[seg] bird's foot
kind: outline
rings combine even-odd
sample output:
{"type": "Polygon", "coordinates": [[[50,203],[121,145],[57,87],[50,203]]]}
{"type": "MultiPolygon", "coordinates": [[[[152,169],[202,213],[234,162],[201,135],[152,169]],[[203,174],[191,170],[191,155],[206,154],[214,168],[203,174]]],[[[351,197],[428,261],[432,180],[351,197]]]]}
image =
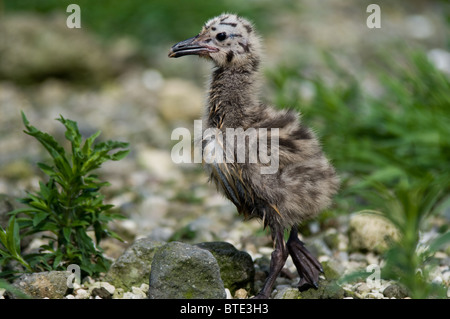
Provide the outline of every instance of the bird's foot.
{"type": "Polygon", "coordinates": [[[300,277],[300,280],[297,286],[300,291],[304,291],[310,288],[318,288],[319,277],[320,273],[323,273],[323,269],[319,261],[307,250],[302,241],[301,241],[297,237],[289,239],[287,243],[287,247],[296,268],[300,277]]]}

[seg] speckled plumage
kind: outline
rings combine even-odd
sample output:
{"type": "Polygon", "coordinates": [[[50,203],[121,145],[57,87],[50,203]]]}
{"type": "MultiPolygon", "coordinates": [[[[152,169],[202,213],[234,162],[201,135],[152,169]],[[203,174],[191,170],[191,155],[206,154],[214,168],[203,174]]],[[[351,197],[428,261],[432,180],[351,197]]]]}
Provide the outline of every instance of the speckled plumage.
{"type": "MultiPolygon", "coordinates": [[[[215,66],[211,79],[206,110],[203,121],[205,130],[210,128],[219,130],[225,141],[228,128],[256,129],[263,128],[269,129],[278,128],[278,151],[279,169],[273,174],[261,174],[261,166],[268,165],[259,161],[255,163],[231,163],[211,162],[204,165],[219,190],[236,205],[238,211],[248,218],[259,217],[271,228],[273,237],[277,247],[272,256],[271,275],[275,278],[281,268],[278,264],[283,263],[291,251],[298,250],[297,258],[293,258],[304,284],[317,286],[318,272],[321,268],[319,263],[310,262],[312,268],[318,263],[317,270],[302,270],[301,259],[305,259],[306,250],[298,239],[296,227],[303,221],[314,217],[322,210],[331,204],[332,196],[337,192],[339,183],[334,169],[322,152],[320,145],[314,133],[302,123],[299,114],[292,110],[279,110],[261,103],[258,97],[261,48],[260,41],[252,24],[246,20],[233,14],[224,14],[208,21],[197,36],[173,46],[169,56],[176,57],[189,54],[195,54],[213,61],[215,66]],[[283,230],[292,228],[291,239],[286,250],[282,235],[283,230]]],[[[269,278],[259,297],[267,297],[275,279],[269,278]]],[[[203,144],[204,149],[210,143],[217,143],[212,147],[218,150],[221,146],[226,153],[226,146],[211,139],[204,139],[203,144]]],[[[270,138],[274,131],[268,131],[270,138]]]]}

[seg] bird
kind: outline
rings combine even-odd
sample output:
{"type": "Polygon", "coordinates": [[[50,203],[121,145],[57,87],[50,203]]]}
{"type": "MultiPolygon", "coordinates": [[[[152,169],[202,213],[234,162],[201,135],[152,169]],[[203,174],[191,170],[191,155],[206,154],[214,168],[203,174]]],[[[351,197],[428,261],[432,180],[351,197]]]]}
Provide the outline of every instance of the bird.
{"type": "MultiPolygon", "coordinates": [[[[216,185],[218,190],[236,206],[238,213],[244,215],[245,219],[258,218],[263,221],[264,228],[269,227],[274,249],[271,255],[268,275],[261,289],[253,298],[258,299],[269,299],[275,282],[290,255],[300,278],[297,286],[300,291],[318,287],[320,275],[324,272],[322,265],[299,238],[298,226],[307,220],[312,219],[332,204],[333,196],[338,192],[340,182],[335,169],[324,154],[316,133],[302,122],[299,112],[288,108],[276,108],[261,102],[260,96],[261,76],[259,71],[262,57],[262,42],[252,22],[236,14],[223,13],[218,16],[208,20],[197,35],[175,44],[170,48],[168,56],[174,58],[191,55],[195,55],[212,62],[213,66],[208,89],[202,130],[216,133],[202,135],[201,146],[204,153],[212,154],[211,149],[215,149],[215,155],[202,162],[211,181],[216,185]],[[254,145],[246,150],[244,160],[217,160],[220,153],[235,155],[238,150],[223,142],[229,134],[229,129],[239,129],[245,133],[252,129],[260,137],[266,132],[268,143],[254,145]],[[272,156],[277,156],[278,166],[275,172],[263,174],[261,169],[269,165],[260,158],[251,161],[249,152],[265,146],[268,148],[267,152],[272,156]],[[285,242],[284,233],[290,232],[288,238],[285,242]]],[[[243,138],[250,145],[249,134],[243,138]]]]}

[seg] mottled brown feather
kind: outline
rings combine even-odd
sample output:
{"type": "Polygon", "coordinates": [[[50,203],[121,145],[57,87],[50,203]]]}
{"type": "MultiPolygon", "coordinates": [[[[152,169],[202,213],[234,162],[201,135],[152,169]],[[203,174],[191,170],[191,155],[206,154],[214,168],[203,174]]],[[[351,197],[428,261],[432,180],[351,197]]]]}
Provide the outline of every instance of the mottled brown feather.
{"type": "Polygon", "coordinates": [[[234,15],[226,15],[208,21],[202,32],[207,33],[214,27],[219,32],[221,27],[234,27],[241,36],[223,46],[223,52],[209,55],[216,66],[212,74],[208,98],[207,108],[204,119],[205,128],[218,128],[225,139],[227,128],[242,128],[246,130],[250,128],[279,128],[279,170],[274,174],[261,174],[261,167],[268,164],[259,163],[225,163],[204,165],[210,175],[210,180],[216,184],[219,191],[234,203],[240,213],[249,218],[260,217],[265,225],[278,225],[287,228],[297,225],[307,219],[312,218],[331,204],[331,199],[338,189],[339,182],[334,169],[323,153],[314,132],[303,124],[298,113],[292,110],[279,110],[262,104],[258,97],[260,55],[260,41],[254,29],[248,21],[234,15]],[[225,20],[228,25],[223,26],[225,20]]]}

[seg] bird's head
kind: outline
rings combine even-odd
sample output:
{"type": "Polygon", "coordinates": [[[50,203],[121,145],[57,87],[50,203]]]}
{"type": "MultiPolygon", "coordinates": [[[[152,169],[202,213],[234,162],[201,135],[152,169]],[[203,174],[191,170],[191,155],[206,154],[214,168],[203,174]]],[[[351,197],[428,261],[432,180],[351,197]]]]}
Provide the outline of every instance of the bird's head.
{"type": "Polygon", "coordinates": [[[169,57],[175,58],[187,55],[196,55],[211,59],[218,67],[239,67],[248,64],[254,64],[258,58],[260,49],[260,42],[250,22],[234,14],[223,14],[206,22],[198,35],[173,45],[169,52],[169,57]]]}

